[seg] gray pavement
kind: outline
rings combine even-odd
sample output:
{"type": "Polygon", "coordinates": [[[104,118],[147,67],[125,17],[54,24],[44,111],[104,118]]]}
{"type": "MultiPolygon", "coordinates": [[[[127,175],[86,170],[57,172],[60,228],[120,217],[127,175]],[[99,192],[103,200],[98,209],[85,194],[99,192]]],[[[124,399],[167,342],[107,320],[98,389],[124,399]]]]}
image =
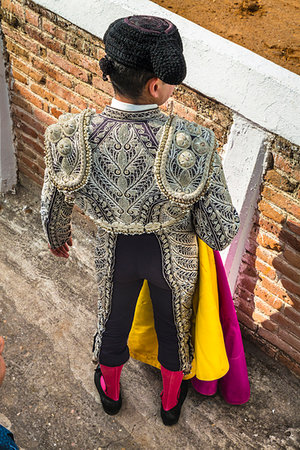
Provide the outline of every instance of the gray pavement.
{"type": "Polygon", "coordinates": [[[119,415],[112,417],[103,414],[93,382],[94,366],[91,361],[91,345],[95,328],[97,291],[94,276],[93,258],[94,228],[79,212],[75,214],[73,229],[74,245],[69,260],[56,259],[49,252],[41,228],[39,216],[39,189],[24,180],[15,195],[9,194],[0,199],[0,334],[5,336],[6,344],[4,354],[7,365],[7,374],[0,391],[0,423],[11,429],[20,448],[45,450],[52,449],[182,449],[297,449],[300,444],[300,406],[299,381],[283,367],[262,353],[250,343],[245,343],[252,393],[250,401],[244,406],[232,406],[225,403],[221,397],[204,398],[190,388],[178,425],[169,428],[162,425],[159,413],[161,383],[159,370],[133,360],[127,363],[122,373],[123,407],[119,415]]]}

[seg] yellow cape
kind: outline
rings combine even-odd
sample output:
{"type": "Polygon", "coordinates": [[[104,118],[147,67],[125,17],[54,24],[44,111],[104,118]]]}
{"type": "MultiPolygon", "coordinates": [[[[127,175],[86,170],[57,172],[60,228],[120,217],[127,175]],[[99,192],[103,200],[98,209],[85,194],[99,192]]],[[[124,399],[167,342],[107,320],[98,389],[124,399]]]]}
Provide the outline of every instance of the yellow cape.
{"type": "MultiPolygon", "coordinates": [[[[199,282],[193,298],[192,336],[195,353],[191,372],[185,376],[186,380],[196,375],[198,379],[206,381],[216,380],[224,376],[227,372],[229,367],[219,315],[219,304],[217,280],[217,276],[214,257],[213,250],[198,238],[199,250],[199,282]]],[[[133,323],[128,342],[131,357],[156,367],[160,369],[160,364],[157,359],[158,349],[158,343],[154,325],[153,310],[147,281],[145,280],[138,299],[133,323]]]]}

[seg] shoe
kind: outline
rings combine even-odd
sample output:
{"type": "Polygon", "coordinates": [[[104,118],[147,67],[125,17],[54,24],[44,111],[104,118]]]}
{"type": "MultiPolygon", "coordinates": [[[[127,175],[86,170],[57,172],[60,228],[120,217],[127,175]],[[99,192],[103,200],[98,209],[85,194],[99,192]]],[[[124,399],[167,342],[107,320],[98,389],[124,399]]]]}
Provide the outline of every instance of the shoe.
{"type": "Polygon", "coordinates": [[[163,423],[167,426],[171,426],[177,423],[179,419],[181,411],[181,408],[187,395],[188,389],[188,381],[182,381],[180,391],[180,393],[177,405],[171,409],[167,411],[164,410],[162,404],[161,407],[161,416],[163,423]]]}
{"type": "Polygon", "coordinates": [[[122,404],[122,399],[121,394],[120,392],[119,399],[115,401],[106,395],[102,388],[101,384],[100,379],[102,375],[101,370],[99,364],[95,370],[94,379],[94,381],[97,389],[99,393],[101,402],[104,410],[108,415],[115,415],[120,411],[122,404]]]}

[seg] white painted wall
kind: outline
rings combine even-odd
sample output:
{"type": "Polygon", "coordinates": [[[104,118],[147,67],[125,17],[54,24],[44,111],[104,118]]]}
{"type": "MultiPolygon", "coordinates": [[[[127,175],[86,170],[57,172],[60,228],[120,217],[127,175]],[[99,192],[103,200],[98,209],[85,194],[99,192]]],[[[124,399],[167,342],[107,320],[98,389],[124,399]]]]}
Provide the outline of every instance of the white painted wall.
{"type": "Polygon", "coordinates": [[[205,95],[222,103],[262,128],[279,135],[300,146],[300,120],[294,120],[300,117],[300,77],[246,49],[223,38],[147,0],[36,0],[37,3],[60,15],[76,25],[101,38],[111,22],[118,18],[135,14],[142,14],[162,16],[168,18],[176,24],[183,39],[185,56],[187,61],[188,73],[184,83],[205,95]]]}
{"type": "Polygon", "coordinates": [[[12,133],[12,124],[11,120],[7,85],[5,78],[5,70],[3,58],[3,43],[0,37],[0,193],[5,193],[13,188],[17,181],[17,175],[16,160],[14,151],[12,133]]]}
{"type": "Polygon", "coordinates": [[[230,246],[221,253],[227,274],[230,287],[233,293],[238,273],[240,263],[249,234],[252,227],[252,220],[255,209],[262,179],[265,169],[268,143],[271,135],[242,117],[242,116],[235,114],[233,124],[231,128],[227,143],[224,147],[225,153],[223,160],[223,166],[233,202],[240,216],[241,224],[239,232],[230,246]]]}

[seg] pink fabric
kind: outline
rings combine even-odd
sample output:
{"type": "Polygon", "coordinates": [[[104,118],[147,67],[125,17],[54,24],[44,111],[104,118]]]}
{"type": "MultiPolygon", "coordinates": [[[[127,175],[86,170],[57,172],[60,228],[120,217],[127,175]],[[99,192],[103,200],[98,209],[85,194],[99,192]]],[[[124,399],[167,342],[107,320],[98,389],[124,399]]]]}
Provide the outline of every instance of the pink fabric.
{"type": "Polygon", "coordinates": [[[114,367],[109,367],[101,364],[100,367],[102,374],[100,380],[101,386],[106,395],[113,400],[116,401],[119,399],[120,391],[120,378],[123,365],[114,367]]]}
{"type": "Polygon", "coordinates": [[[244,351],[241,334],[227,278],[219,252],[214,251],[218,283],[219,296],[220,318],[223,331],[226,349],[230,367],[226,375],[219,380],[209,381],[203,381],[199,380],[195,377],[191,380],[195,390],[204,395],[214,395],[218,388],[225,401],[231,404],[242,404],[247,402],[250,397],[250,388],[244,351]]]}
{"type": "Polygon", "coordinates": [[[163,390],[161,395],[163,410],[168,411],[174,407],[175,407],[178,401],[181,383],[183,378],[183,371],[170,371],[161,366],[161,371],[163,383],[163,390]]]}

